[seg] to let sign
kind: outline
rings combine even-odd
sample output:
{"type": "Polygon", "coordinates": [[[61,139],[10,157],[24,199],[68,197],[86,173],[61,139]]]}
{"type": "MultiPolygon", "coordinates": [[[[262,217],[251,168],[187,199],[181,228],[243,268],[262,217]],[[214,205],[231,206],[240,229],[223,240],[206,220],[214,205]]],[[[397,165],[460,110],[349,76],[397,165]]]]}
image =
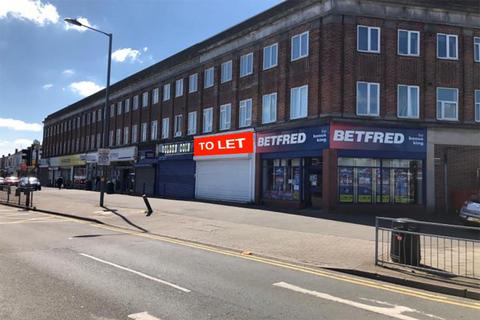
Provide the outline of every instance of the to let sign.
{"type": "Polygon", "coordinates": [[[253,132],[243,132],[239,133],[201,137],[194,137],[194,156],[212,156],[217,155],[240,154],[244,154],[253,153],[254,149],[254,136],[253,132]]]}

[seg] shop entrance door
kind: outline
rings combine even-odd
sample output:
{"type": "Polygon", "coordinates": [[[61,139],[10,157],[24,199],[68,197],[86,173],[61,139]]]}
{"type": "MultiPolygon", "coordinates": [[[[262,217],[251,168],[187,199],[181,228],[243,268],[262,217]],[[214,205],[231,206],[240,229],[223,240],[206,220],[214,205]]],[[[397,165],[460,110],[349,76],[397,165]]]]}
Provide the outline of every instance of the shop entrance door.
{"type": "Polygon", "coordinates": [[[322,194],[323,168],[323,163],[322,158],[310,158],[307,162],[307,169],[306,190],[306,205],[314,207],[322,207],[323,192],[322,194]]]}

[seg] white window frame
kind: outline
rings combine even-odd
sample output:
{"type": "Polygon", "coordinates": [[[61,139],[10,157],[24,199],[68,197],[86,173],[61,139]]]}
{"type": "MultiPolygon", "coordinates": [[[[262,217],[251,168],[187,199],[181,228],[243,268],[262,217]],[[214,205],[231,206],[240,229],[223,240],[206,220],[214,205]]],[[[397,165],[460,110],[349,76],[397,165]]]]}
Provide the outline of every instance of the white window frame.
{"type": "Polygon", "coordinates": [[[278,43],[274,43],[272,44],[267,46],[263,48],[263,70],[267,70],[275,67],[278,66],[278,43]],[[275,54],[275,63],[272,63],[272,59],[273,55],[272,56],[273,51],[275,54]],[[270,54],[267,53],[267,50],[271,50],[269,52],[270,54]],[[266,65],[268,61],[270,64],[266,65]],[[274,52],[273,48],[275,48],[274,52]]]}
{"type": "Polygon", "coordinates": [[[187,133],[188,135],[192,135],[196,134],[197,120],[197,111],[193,111],[188,113],[188,126],[187,133]]]}
{"type": "Polygon", "coordinates": [[[124,127],[124,132],[123,136],[124,134],[123,144],[125,145],[129,144],[129,135],[130,137],[129,127],[127,126],[128,127],[124,127]]]}
{"type": "Polygon", "coordinates": [[[162,139],[168,139],[169,137],[169,117],[167,117],[162,119],[162,139]]]}
{"type": "Polygon", "coordinates": [[[163,85],[163,101],[166,101],[170,100],[171,88],[171,84],[169,83],[163,85]]]}
{"type": "Polygon", "coordinates": [[[220,113],[219,130],[223,131],[225,130],[229,130],[231,127],[231,103],[229,103],[220,106],[220,113]]]}
{"type": "Polygon", "coordinates": [[[137,110],[139,106],[139,96],[137,95],[136,94],[133,98],[133,105],[132,110],[137,110]]]}
{"type": "Polygon", "coordinates": [[[420,117],[420,87],[416,85],[412,85],[401,84],[397,85],[397,118],[412,119],[419,119],[420,117]],[[407,115],[405,116],[400,115],[400,87],[406,87],[407,89],[407,115]],[[416,89],[418,94],[417,95],[416,104],[417,102],[417,115],[415,116],[412,115],[412,107],[410,103],[411,101],[411,89],[416,89]]]}
{"type": "Polygon", "coordinates": [[[183,133],[183,115],[181,114],[177,114],[174,118],[174,137],[181,137],[183,133]]]}
{"type": "Polygon", "coordinates": [[[437,120],[452,121],[458,121],[459,105],[459,92],[458,88],[444,87],[437,87],[436,94],[436,114],[437,120]],[[456,95],[457,101],[442,101],[441,103],[442,117],[438,117],[439,91],[439,90],[444,89],[454,90],[456,91],[456,95]],[[456,107],[456,117],[454,118],[447,118],[443,116],[444,114],[444,103],[455,103],[456,107]]]}
{"type": "Polygon", "coordinates": [[[397,32],[397,54],[401,56],[412,56],[419,57],[421,48],[420,47],[420,32],[418,31],[413,30],[399,29],[397,32]],[[407,52],[409,53],[401,53],[400,50],[400,33],[402,32],[406,32],[407,34],[407,52]],[[411,53],[411,35],[413,34],[417,34],[417,43],[418,53],[414,54],[415,53],[411,53]]]}
{"type": "Polygon", "coordinates": [[[252,125],[252,119],[253,101],[250,97],[249,99],[245,99],[240,101],[239,104],[239,128],[241,128],[248,127],[252,125]],[[242,123],[242,120],[244,120],[244,123],[242,123]]]}
{"type": "Polygon", "coordinates": [[[197,92],[198,88],[198,73],[194,73],[189,76],[189,93],[192,93],[197,92]]]}
{"type": "Polygon", "coordinates": [[[148,137],[148,124],[147,122],[143,122],[142,124],[141,122],[141,142],[146,142],[148,137]]]}
{"type": "Polygon", "coordinates": [[[474,96],[475,114],[475,122],[480,122],[480,90],[474,90],[474,96]]]}
{"type": "Polygon", "coordinates": [[[381,51],[381,28],[379,27],[370,26],[362,25],[357,25],[357,50],[358,52],[369,53],[374,53],[379,54],[381,51]],[[368,49],[367,50],[361,49],[360,48],[360,28],[367,28],[367,45],[368,49]],[[371,30],[372,30],[374,29],[378,30],[378,35],[377,46],[378,50],[372,50],[371,47],[372,42],[371,41],[371,30]]]}
{"type": "MultiPolygon", "coordinates": [[[[111,104],[110,107],[110,118],[113,118],[115,116],[116,112],[116,104],[111,104]]],[[[82,126],[81,121],[79,116],[78,119],[78,127],[82,126]]]]}
{"type": "Polygon", "coordinates": [[[117,104],[117,116],[122,114],[122,101],[119,101],[117,104]]]}
{"type": "Polygon", "coordinates": [[[262,100],[262,124],[276,123],[277,119],[277,92],[272,93],[263,95],[262,100]],[[267,120],[264,116],[266,112],[266,110],[267,106],[268,107],[268,111],[269,117],[267,120]],[[272,109],[273,107],[274,112],[273,111],[274,116],[272,118],[272,109]],[[275,105],[273,106],[272,105],[272,101],[275,101],[275,105]],[[274,98],[274,100],[271,99],[274,98]]]}
{"type": "Polygon", "coordinates": [[[473,41],[474,57],[474,62],[480,62],[480,37],[474,37],[473,41]]]}
{"type": "Polygon", "coordinates": [[[157,104],[159,101],[159,88],[154,88],[152,92],[152,104],[157,104]]]}
{"type": "Polygon", "coordinates": [[[153,120],[152,122],[151,120],[151,126],[150,137],[151,141],[156,141],[158,137],[158,122],[157,120],[153,120]]]}
{"type": "Polygon", "coordinates": [[[204,70],[204,86],[205,90],[207,88],[213,87],[215,82],[214,67],[211,67],[204,70]]]}
{"type": "Polygon", "coordinates": [[[309,31],[305,31],[305,32],[298,34],[295,35],[291,37],[291,53],[290,51],[291,57],[291,61],[295,61],[306,57],[309,55],[309,31]],[[302,45],[301,37],[303,36],[305,35],[307,36],[307,40],[306,53],[304,54],[302,54],[302,48],[301,43],[302,45]],[[294,42],[297,38],[300,39],[299,42],[299,55],[298,57],[294,57],[294,42]]]}
{"type": "Polygon", "coordinates": [[[131,135],[132,133],[131,137],[132,136],[131,140],[132,144],[134,144],[138,142],[138,126],[139,125],[135,124],[133,125],[132,126],[132,130],[131,135]]]}
{"type": "Polygon", "coordinates": [[[130,98],[128,98],[124,100],[124,112],[127,113],[130,111],[130,98]]]}
{"type": "Polygon", "coordinates": [[[228,60],[230,61],[223,62],[221,65],[221,83],[225,83],[231,81],[232,79],[232,64],[233,64],[232,60],[228,60]]]}
{"type": "Polygon", "coordinates": [[[121,140],[122,134],[121,128],[117,128],[116,130],[115,145],[119,146],[121,144],[121,140]]]}
{"type": "Polygon", "coordinates": [[[142,108],[144,108],[148,107],[149,99],[149,92],[147,91],[145,92],[143,92],[142,97],[142,108]]]}
{"type": "Polygon", "coordinates": [[[459,53],[458,46],[458,35],[453,34],[437,33],[436,41],[437,55],[437,59],[450,60],[458,60],[459,53]],[[441,36],[445,36],[446,38],[446,57],[440,57],[439,54],[439,37],[441,36]],[[449,38],[455,38],[456,46],[456,57],[451,57],[450,54],[449,38]]]}
{"type": "Polygon", "coordinates": [[[380,83],[361,81],[357,81],[356,86],[356,115],[358,116],[373,117],[378,117],[380,114],[380,107],[381,109],[380,102],[380,83]],[[360,114],[359,111],[359,84],[367,84],[367,109],[368,109],[366,114],[360,114]],[[377,98],[377,103],[378,109],[376,113],[372,113],[371,110],[370,96],[371,86],[377,86],[377,93],[378,91],[377,98]]]}
{"type": "Polygon", "coordinates": [[[253,66],[254,60],[253,51],[249,53],[245,54],[240,57],[240,62],[239,69],[240,67],[239,77],[245,77],[249,75],[253,74],[253,66]]]}
{"type": "Polygon", "coordinates": [[[203,110],[203,128],[202,126],[203,133],[208,133],[213,131],[213,107],[208,107],[203,110]]]}
{"type": "Polygon", "coordinates": [[[183,78],[181,79],[176,80],[175,85],[175,97],[179,97],[183,96],[184,90],[184,80],[183,78]]]}
{"type": "MultiPolygon", "coordinates": [[[[113,146],[114,132],[113,130],[110,130],[109,135],[109,145],[110,147],[113,146]]],[[[76,146],[76,150],[80,149],[79,148],[79,139],[77,139],[76,146]]]]}
{"type": "MultiPolygon", "coordinates": [[[[304,118],[308,117],[308,102],[309,90],[308,85],[302,85],[304,86],[294,87],[290,89],[290,120],[292,120],[304,118]],[[305,88],[306,88],[306,104],[305,111],[304,113],[300,113],[298,116],[294,116],[294,110],[293,105],[294,107],[294,100],[293,102],[294,96],[294,91],[297,90],[300,92],[305,88]]],[[[299,95],[300,100],[296,102],[299,102],[299,107],[301,107],[301,96],[299,95]]]]}

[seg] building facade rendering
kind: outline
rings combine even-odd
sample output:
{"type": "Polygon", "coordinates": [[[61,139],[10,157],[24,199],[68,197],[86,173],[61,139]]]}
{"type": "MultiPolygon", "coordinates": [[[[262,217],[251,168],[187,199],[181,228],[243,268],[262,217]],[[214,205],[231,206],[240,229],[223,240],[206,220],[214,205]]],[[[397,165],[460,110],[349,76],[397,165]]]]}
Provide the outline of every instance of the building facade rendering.
{"type": "Polygon", "coordinates": [[[47,116],[44,122],[43,155],[51,184],[60,176],[73,185],[95,189],[104,169],[117,192],[180,198],[257,203],[278,206],[299,207],[310,206],[333,210],[448,212],[454,209],[458,200],[479,189],[480,175],[480,7],[476,1],[305,0],[284,2],[227,30],[114,84],[111,88],[111,105],[104,106],[104,90],[47,116]],[[97,164],[98,148],[111,148],[110,166],[102,167],[97,164]],[[103,132],[104,120],[109,130],[103,132]]]}

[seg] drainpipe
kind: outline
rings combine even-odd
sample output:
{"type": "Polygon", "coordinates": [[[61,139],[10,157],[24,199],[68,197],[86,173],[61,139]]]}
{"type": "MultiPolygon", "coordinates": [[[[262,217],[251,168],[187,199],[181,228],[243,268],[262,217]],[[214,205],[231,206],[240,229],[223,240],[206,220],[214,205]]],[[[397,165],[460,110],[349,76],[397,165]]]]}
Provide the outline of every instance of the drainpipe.
{"type": "Polygon", "coordinates": [[[445,200],[444,198],[445,204],[445,211],[448,215],[449,209],[448,190],[448,171],[447,154],[448,148],[446,151],[445,149],[444,160],[444,190],[445,200]]]}

